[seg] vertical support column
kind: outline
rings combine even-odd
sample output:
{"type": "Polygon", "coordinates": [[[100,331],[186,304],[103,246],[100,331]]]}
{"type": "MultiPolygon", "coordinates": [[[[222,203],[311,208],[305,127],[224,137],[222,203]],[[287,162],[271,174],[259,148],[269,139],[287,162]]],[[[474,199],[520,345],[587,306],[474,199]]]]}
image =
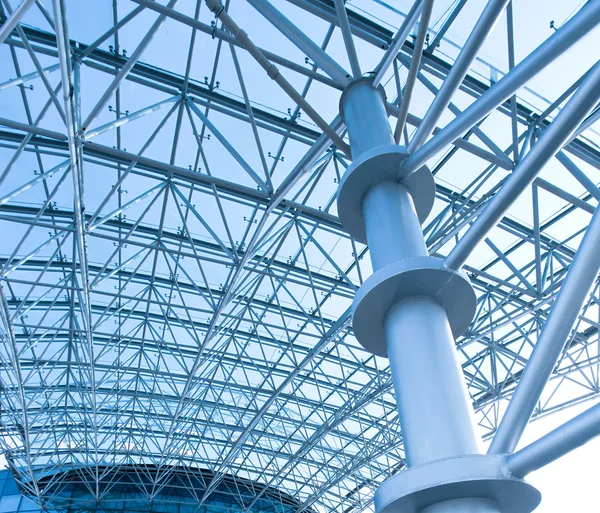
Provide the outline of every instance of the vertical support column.
{"type": "MultiPolygon", "coordinates": [[[[340,108],[349,133],[353,162],[342,179],[338,193],[338,212],[344,226],[353,237],[369,245],[374,274],[359,289],[353,305],[353,322],[356,337],[365,348],[375,354],[389,357],[407,461],[409,469],[435,464],[440,460],[455,458],[460,463],[470,455],[480,456],[472,409],[454,340],[470,323],[476,303],[473,290],[464,274],[446,268],[440,259],[429,257],[420,224],[427,216],[433,202],[434,184],[429,170],[423,167],[404,182],[399,175],[402,161],[409,156],[405,149],[395,144],[385,108],[385,97],[382,88],[375,89],[370,79],[359,79],[350,84],[343,93],[340,108]]],[[[498,501],[477,490],[477,482],[472,491],[432,493],[419,500],[413,498],[409,509],[402,503],[408,492],[397,486],[387,486],[385,482],[376,495],[376,511],[382,513],[390,506],[394,510],[436,513],[459,511],[466,513],[497,513],[501,511],[498,501]]],[[[456,480],[457,471],[450,471],[448,480],[456,480]]],[[[460,483],[473,484],[473,477],[466,477],[460,483]]],[[[432,484],[440,476],[431,471],[432,484]]]]}
{"type": "Polygon", "coordinates": [[[465,382],[445,310],[434,298],[417,296],[402,301],[392,306],[385,319],[388,353],[394,384],[407,461],[411,467],[439,459],[479,453],[478,446],[465,382]]]}

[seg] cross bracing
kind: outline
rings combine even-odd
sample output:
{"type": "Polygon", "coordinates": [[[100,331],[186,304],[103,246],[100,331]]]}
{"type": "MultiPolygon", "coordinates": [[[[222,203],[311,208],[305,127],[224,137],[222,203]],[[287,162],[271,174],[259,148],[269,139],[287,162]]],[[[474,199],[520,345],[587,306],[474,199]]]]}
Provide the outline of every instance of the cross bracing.
{"type": "MultiPolygon", "coordinates": [[[[386,477],[404,467],[404,454],[387,360],[370,355],[353,339],[349,308],[357,288],[371,274],[368,248],[347,235],[338,219],[335,202],[337,184],[351,160],[344,147],[332,145],[330,137],[347,137],[339,119],[328,134],[254,64],[244,48],[201,2],[139,1],[104,7],[106,18],[94,28],[79,22],[79,7],[60,1],[35,4],[2,44],[2,103],[0,213],[4,241],[0,262],[3,295],[2,398],[3,448],[23,488],[43,499],[35,483],[38,470],[88,466],[100,482],[104,465],[156,464],[156,483],[180,465],[211,469],[216,475],[199,502],[206,501],[224,475],[239,475],[285,491],[307,508],[360,512],[371,507],[371,494],[386,477]]],[[[479,299],[476,317],[457,345],[483,436],[490,438],[522,373],[596,205],[599,157],[594,110],[581,129],[465,264],[479,299]]],[[[543,134],[575,88],[584,69],[546,101],[531,84],[428,160],[437,182],[435,207],[422,228],[432,255],[445,256],[543,134]]],[[[348,68],[334,3],[322,0],[273,2],[335,60],[318,63],[288,43],[262,14],[242,1],[225,7],[326,123],[334,119],[344,80],[336,66],[348,68]]],[[[594,286],[534,414],[549,413],[598,394],[598,285],[594,286]]],[[[430,102],[451,72],[460,47],[451,41],[460,29],[471,30],[468,20],[461,21],[462,3],[439,2],[430,21],[429,39],[436,42],[423,53],[404,134],[409,139],[422,122],[430,102]]],[[[363,71],[378,63],[405,17],[391,6],[367,1],[346,4],[363,71]]],[[[435,134],[501,80],[515,62],[501,70],[486,63],[484,53],[461,83],[435,134]]],[[[416,42],[416,27],[383,77],[392,126],[400,112],[399,88],[405,86],[416,42]]],[[[592,66],[585,40],[568,53],[592,66]]],[[[519,47],[503,34],[502,59],[519,47]]],[[[3,24],[15,7],[3,2],[3,24]]],[[[548,69],[560,73],[557,62],[548,69]]]]}

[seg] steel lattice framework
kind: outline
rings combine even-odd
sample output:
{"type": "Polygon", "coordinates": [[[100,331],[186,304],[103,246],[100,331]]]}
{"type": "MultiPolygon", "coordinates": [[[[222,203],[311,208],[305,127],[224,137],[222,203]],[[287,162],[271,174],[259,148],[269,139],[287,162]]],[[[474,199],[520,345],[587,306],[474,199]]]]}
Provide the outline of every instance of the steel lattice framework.
{"type": "MultiPolygon", "coordinates": [[[[461,46],[452,42],[472,30],[483,7],[460,0],[399,6],[379,0],[343,2],[327,0],[227,1],[225,10],[248,34],[234,33],[199,0],[84,2],[1,1],[0,17],[0,281],[2,294],[1,395],[1,446],[22,489],[42,502],[51,499],[37,481],[70,469],[99,484],[114,467],[154,466],[156,487],[181,465],[210,470],[212,477],[198,503],[204,504],[227,476],[239,476],[285,492],[299,502],[297,513],[307,510],[358,513],[372,508],[373,493],[382,481],[406,467],[388,360],[365,352],[352,332],[351,305],[357,289],[371,273],[369,249],[349,236],[338,219],[335,200],[339,181],[352,160],[338,101],[351,76],[368,75],[385,88],[389,118],[402,142],[429,165],[436,180],[436,201],[423,229],[430,254],[445,258],[551,126],[599,57],[586,37],[597,38],[598,0],[568,7],[565,23],[531,36],[521,50],[518,45],[529,2],[508,3],[488,43],[505,66],[492,66],[478,47],[461,75],[461,46]],[[463,130],[451,124],[524,69],[532,72],[463,130]],[[535,74],[557,77],[566,69],[549,101],[536,92],[535,74]],[[449,81],[458,81],[437,120],[426,114],[449,81]],[[557,44],[565,55],[532,65],[541,47],[557,44]]],[[[571,138],[555,150],[550,161],[464,264],[477,295],[476,317],[456,345],[483,438],[493,436],[532,352],[599,200],[600,136],[593,130],[600,108],[594,107],[571,138]]],[[[599,394],[600,291],[596,280],[533,414],[536,418],[599,394]]],[[[259,492],[253,501],[241,500],[247,511],[261,498],[259,492]]]]}

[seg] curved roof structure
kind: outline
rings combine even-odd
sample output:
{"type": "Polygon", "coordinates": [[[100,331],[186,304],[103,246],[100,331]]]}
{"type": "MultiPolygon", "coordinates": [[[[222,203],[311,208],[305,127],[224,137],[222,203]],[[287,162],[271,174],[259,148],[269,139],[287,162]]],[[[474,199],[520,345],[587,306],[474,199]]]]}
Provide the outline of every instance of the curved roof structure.
{"type": "MultiPolygon", "coordinates": [[[[391,127],[399,126],[400,143],[434,141],[425,159],[436,180],[435,204],[422,226],[431,255],[445,258],[556,118],[597,59],[600,33],[590,12],[597,2],[551,2],[543,9],[524,0],[511,2],[460,77],[461,52],[483,9],[483,2],[438,0],[422,30],[409,1],[353,0],[346,3],[347,23],[332,0],[256,0],[224,2],[227,14],[245,31],[253,51],[200,0],[86,2],[4,1],[0,13],[0,252],[1,318],[0,369],[0,445],[23,491],[40,501],[51,499],[43,477],[64,472],[85,473],[92,491],[111,478],[106,468],[153,467],[152,479],[159,484],[181,467],[211,475],[200,503],[210,500],[229,477],[261,484],[247,511],[270,489],[294,499],[294,511],[357,513],[371,509],[374,489],[385,479],[405,468],[404,452],[388,361],[363,350],[352,331],[351,304],[357,289],[371,273],[369,247],[347,235],[337,215],[336,191],[351,158],[338,101],[353,72],[377,79],[385,91],[391,127]],[[459,134],[446,129],[481,98],[487,99],[525,68],[520,83],[459,134]],[[444,84],[459,77],[447,106],[427,132],[428,110],[444,84]],[[348,57],[342,28],[350,29],[358,58],[348,57]],[[419,68],[413,66],[420,32],[426,37],[419,68]],[[539,49],[563,45],[552,59],[541,58],[539,49]]],[[[597,205],[600,162],[597,105],[591,112],[551,159],[468,259],[464,267],[477,294],[477,313],[456,345],[483,438],[494,435],[597,205]]],[[[599,389],[598,286],[595,282],[535,411],[536,418],[597,395],[599,389]]]]}

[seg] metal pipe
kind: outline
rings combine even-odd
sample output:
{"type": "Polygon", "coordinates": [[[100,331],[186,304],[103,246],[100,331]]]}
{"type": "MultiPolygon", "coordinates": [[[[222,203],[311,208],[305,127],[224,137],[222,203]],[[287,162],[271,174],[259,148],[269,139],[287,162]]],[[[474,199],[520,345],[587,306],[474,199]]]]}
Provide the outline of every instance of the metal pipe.
{"type": "Polygon", "coordinates": [[[437,301],[426,297],[415,297],[401,302],[392,307],[385,319],[388,352],[408,465],[412,467],[439,459],[478,453],[478,445],[466,385],[445,310],[437,301]]]}
{"type": "Polygon", "coordinates": [[[444,37],[446,33],[460,13],[467,2],[467,0],[460,0],[442,27],[436,35],[434,39],[428,46],[428,51],[432,53],[439,45],[444,37]]]}
{"type": "MultiPolygon", "coordinates": [[[[368,190],[363,201],[362,208],[369,247],[378,249],[370,252],[373,268],[377,270],[392,262],[413,256],[427,256],[428,253],[411,195],[403,184],[387,180],[378,183],[368,190]]],[[[383,96],[381,91],[373,88],[368,80],[356,83],[345,94],[343,110],[354,158],[376,147],[393,145],[395,144],[388,119],[383,96]]]]}
{"type": "Polygon", "coordinates": [[[35,178],[17,188],[6,195],[0,198],[0,206],[4,205],[20,194],[26,191],[41,181],[46,180],[50,178],[55,174],[63,171],[67,169],[70,165],[70,160],[67,160],[62,163],[43,173],[39,173],[35,178]]]}
{"type": "Polygon", "coordinates": [[[177,95],[140,110],[125,116],[123,116],[111,122],[101,126],[84,134],[83,139],[87,141],[107,131],[124,125],[130,122],[140,118],[146,115],[162,109],[163,108],[176,102],[181,100],[181,95],[177,95]]]}
{"type": "Polygon", "coordinates": [[[600,23],[600,2],[589,2],[580,9],[581,10],[501,79],[491,87],[456,118],[443,128],[439,133],[424,144],[410,156],[406,160],[403,164],[403,172],[412,173],[425,164],[430,157],[461,136],[511,96],[534,76],[580,40],[600,23]]]}
{"type": "Polygon", "coordinates": [[[36,0],[23,0],[19,6],[12,12],[4,24],[0,28],[0,45],[4,43],[5,40],[11,33],[34,2],[36,0]]]}
{"type": "MultiPolygon", "coordinates": [[[[295,185],[302,176],[311,170],[331,145],[331,141],[326,134],[322,134],[313,144],[300,160],[289,174],[285,177],[276,191],[268,207],[268,211],[272,211],[295,185]]],[[[330,126],[338,135],[344,126],[341,116],[338,115],[332,122],[330,126]]]]}
{"type": "Polygon", "coordinates": [[[420,15],[423,8],[424,2],[423,0],[416,0],[412,6],[403,23],[394,37],[380,62],[374,70],[373,88],[377,88],[387,70],[400,50],[407,38],[411,30],[416,23],[419,15],[420,15]]]}
{"type": "Polygon", "coordinates": [[[600,190],[598,187],[561,149],[556,155],[557,160],[580,182],[596,200],[600,201],[600,190]]]}
{"type": "Polygon", "coordinates": [[[600,403],[593,406],[526,447],[506,457],[506,463],[513,474],[517,476],[522,477],[545,466],[586,443],[600,434],[600,403]]]}
{"type": "Polygon", "coordinates": [[[51,85],[40,63],[36,53],[33,49],[25,33],[20,25],[16,25],[16,30],[22,40],[23,46],[27,51],[37,71],[39,76],[51,99],[59,115],[64,123],[66,124],[66,116],[54,89],[51,85]]]}
{"type": "Polygon", "coordinates": [[[347,85],[350,81],[350,74],[322,49],[308,37],[295,25],[285,16],[266,0],[247,0],[253,7],[297,47],[311,59],[332,78],[342,85],[347,85]]]}
{"type": "Polygon", "coordinates": [[[1,125],[30,133],[58,140],[66,141],[68,139],[66,135],[63,134],[24,123],[22,123],[4,118],[0,118],[0,125],[1,125]]]}
{"type": "MultiPolygon", "coordinates": [[[[193,28],[198,31],[232,44],[241,48],[244,47],[229,32],[209,25],[199,21],[178,11],[170,9],[154,0],[130,0],[148,9],[164,14],[168,17],[193,28]]],[[[291,70],[325,84],[333,88],[342,89],[343,87],[331,78],[323,74],[313,71],[313,69],[284,58],[263,48],[258,48],[269,60],[285,67],[291,70]]]]}
{"type": "Polygon", "coordinates": [[[80,132],[79,87],[79,61],[74,61],[72,69],[71,60],[72,56],[69,44],[67,17],[64,0],[52,0],[53,8],[56,21],[56,36],[62,81],[63,100],[66,113],[66,121],[73,188],[74,216],[76,232],[77,252],[79,259],[79,271],[82,284],[82,310],[81,321],[89,358],[89,379],[92,392],[91,409],[91,420],[93,429],[92,456],[97,476],[99,471],[99,463],[98,450],[99,446],[98,415],[96,396],[95,351],[92,332],[91,301],[90,296],[87,245],[87,236],[85,228],[85,200],[82,162],[83,158],[81,144],[79,137],[80,132]]]}
{"type": "MultiPolygon", "coordinates": [[[[12,79],[0,84],[0,91],[1,91],[10,87],[19,85],[39,77],[40,73],[38,71],[34,71],[25,75],[12,79]]],[[[45,74],[50,74],[50,73],[59,69],[59,64],[56,64],[42,69],[45,74]]]]}
{"type": "MultiPolygon", "coordinates": [[[[117,75],[90,113],[85,121],[82,125],[82,130],[85,131],[96,118],[131,70],[142,55],[158,30],[162,27],[167,17],[162,13],[148,31],[140,43],[126,62],[117,75]]],[[[172,8],[177,4],[178,0],[171,0],[167,6],[168,8],[172,8]]]]}
{"type": "Polygon", "coordinates": [[[366,79],[352,85],[350,89],[346,90],[343,101],[343,112],[352,149],[352,153],[354,160],[365,152],[379,146],[395,145],[381,90],[374,89],[366,79]]]}
{"type": "Polygon", "coordinates": [[[424,0],[424,5],[419,24],[419,29],[414,46],[411,62],[405,86],[402,95],[402,99],[396,125],[394,132],[394,140],[398,143],[404,128],[408,114],[408,110],[420,66],[423,49],[433,6],[433,0],[424,0]]]}
{"type": "Polygon", "coordinates": [[[450,102],[452,97],[459,87],[468,72],[470,67],[478,52],[509,0],[490,0],[479,18],[447,76],[424,117],[423,122],[414,135],[409,144],[408,149],[411,154],[423,145],[425,141],[432,133],[439,119],[450,102]]]}
{"type": "Polygon", "coordinates": [[[468,257],[478,244],[497,223],[509,207],[532,182],[547,162],[560,150],[600,98],[600,62],[598,62],[567,104],[543,133],[538,141],[518,165],[504,184],[489,202],[485,209],[446,258],[446,264],[451,269],[460,269],[468,257]]]}
{"type": "Polygon", "coordinates": [[[379,250],[369,252],[374,272],[398,260],[415,256],[428,256],[428,251],[425,243],[412,198],[407,188],[402,184],[390,181],[382,181],[370,188],[363,201],[363,213],[369,246],[379,250]],[[393,218],[393,223],[385,221],[393,218]]]}
{"type": "Polygon", "coordinates": [[[344,0],[334,0],[340,26],[351,68],[354,78],[358,78],[362,75],[350,26],[344,2],[344,0]]]}
{"type": "Polygon", "coordinates": [[[600,268],[600,211],[598,208],[593,216],[574,258],[539,337],[489,449],[489,453],[500,453],[513,452],[526,426],[544,388],[568,339],[569,334],[587,296],[598,275],[600,268]]]}
{"type": "Polygon", "coordinates": [[[186,102],[190,108],[200,119],[204,124],[219,141],[231,155],[240,165],[263,191],[269,193],[269,187],[243,158],[229,141],[220,132],[216,127],[200,109],[188,98],[186,102]]]}
{"type": "MultiPolygon", "coordinates": [[[[511,160],[478,126],[474,126],[470,131],[486,145],[493,153],[491,154],[479,147],[467,141],[466,138],[460,138],[453,142],[454,145],[460,147],[493,163],[504,169],[513,170],[514,166],[511,160]],[[494,159],[490,161],[490,156],[494,159]]],[[[417,77],[422,84],[435,96],[438,94],[439,90],[434,84],[421,73],[417,73],[417,77]]],[[[455,116],[459,116],[462,112],[453,102],[449,102],[448,108],[455,116]]],[[[410,61],[405,55],[400,55],[399,60],[407,67],[411,65],[410,61]]],[[[433,132],[435,136],[441,129],[436,127],[433,132]]],[[[419,125],[423,122],[421,119],[419,125]]]]}
{"type": "Polygon", "coordinates": [[[595,207],[587,202],[567,192],[566,190],[539,177],[534,180],[533,184],[579,208],[591,214],[595,213],[595,207]]]}
{"type": "Polygon", "coordinates": [[[589,117],[584,120],[575,132],[571,136],[568,141],[567,144],[571,142],[575,139],[579,137],[582,133],[590,127],[594,125],[600,118],[600,106],[597,106],[595,110],[591,113],[589,117]]]}
{"type": "Polygon", "coordinates": [[[208,7],[223,23],[234,36],[236,40],[240,43],[266,72],[270,78],[278,84],[290,97],[329,137],[336,146],[350,157],[350,148],[303,97],[293,87],[279,72],[279,69],[273,64],[266,57],[249,38],[246,32],[242,30],[228,14],[219,0],[205,0],[208,7]]]}
{"type": "MultiPolygon", "coordinates": [[[[436,299],[417,294],[391,305],[383,320],[387,349],[394,386],[407,463],[411,467],[425,464],[441,459],[479,453],[478,440],[474,427],[472,409],[447,314],[443,306],[436,299]]],[[[361,205],[373,268],[376,274],[401,260],[428,256],[428,252],[411,196],[407,188],[401,183],[389,179],[373,184],[367,191],[361,205]]],[[[346,90],[342,99],[342,107],[354,158],[379,147],[384,152],[386,147],[395,145],[387,115],[382,91],[373,88],[370,82],[360,80],[346,90]]],[[[491,501],[475,497],[451,501],[444,501],[421,510],[430,513],[449,513],[458,509],[471,513],[499,513],[497,505],[491,501]]],[[[364,166],[353,171],[367,173],[374,170],[364,166]]],[[[418,289],[417,283],[411,285],[418,289]]]]}

